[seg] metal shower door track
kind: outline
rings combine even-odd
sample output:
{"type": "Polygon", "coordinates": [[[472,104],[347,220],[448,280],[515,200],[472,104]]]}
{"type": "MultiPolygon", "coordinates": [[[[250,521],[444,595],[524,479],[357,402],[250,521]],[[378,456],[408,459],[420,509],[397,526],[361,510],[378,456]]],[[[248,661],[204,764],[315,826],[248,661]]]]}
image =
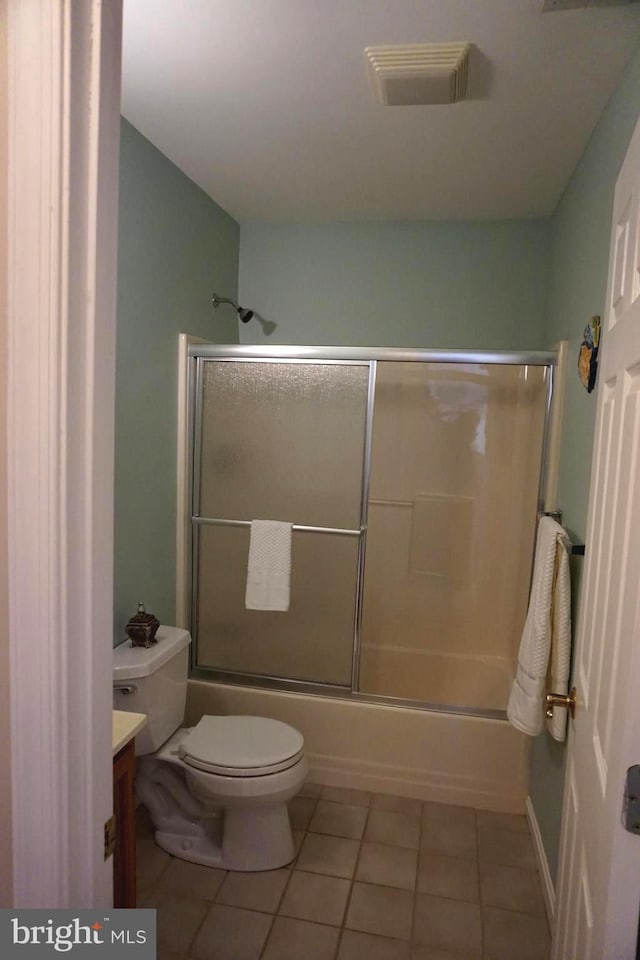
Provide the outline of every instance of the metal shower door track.
{"type": "Polygon", "coordinates": [[[239,359],[273,361],[307,360],[312,361],[355,361],[366,362],[374,360],[401,362],[465,363],[543,366],[554,366],[557,361],[556,351],[500,351],[427,349],[395,347],[353,347],[274,345],[263,346],[248,345],[190,344],[188,356],[206,359],[239,359]]]}

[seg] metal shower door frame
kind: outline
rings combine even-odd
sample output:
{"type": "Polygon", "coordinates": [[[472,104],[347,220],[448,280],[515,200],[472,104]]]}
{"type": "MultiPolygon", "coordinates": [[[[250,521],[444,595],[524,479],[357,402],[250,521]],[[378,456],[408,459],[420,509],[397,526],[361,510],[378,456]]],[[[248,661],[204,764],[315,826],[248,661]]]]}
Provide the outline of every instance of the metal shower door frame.
{"type": "MultiPolygon", "coordinates": [[[[191,558],[188,575],[191,604],[191,676],[198,679],[342,698],[446,713],[505,720],[507,711],[448,704],[437,704],[391,696],[362,693],[358,690],[362,641],[361,630],[365,567],[374,401],[378,361],[434,363],[539,366],[547,368],[544,422],[538,495],[538,511],[542,512],[550,427],[550,415],[554,381],[554,370],[558,360],[557,351],[503,351],[449,350],[385,347],[333,347],[281,345],[265,346],[202,344],[189,344],[189,416],[190,510],[188,554],[191,558]],[[340,685],[318,681],[306,681],[262,674],[253,674],[199,666],[197,662],[197,635],[199,533],[201,526],[217,522],[199,516],[200,498],[199,483],[201,456],[202,409],[204,364],[206,360],[327,364],[369,364],[363,456],[360,525],[360,531],[334,528],[301,528],[313,532],[359,535],[352,655],[351,686],[340,685]]],[[[225,521],[226,525],[249,525],[250,521],[225,521]]]]}

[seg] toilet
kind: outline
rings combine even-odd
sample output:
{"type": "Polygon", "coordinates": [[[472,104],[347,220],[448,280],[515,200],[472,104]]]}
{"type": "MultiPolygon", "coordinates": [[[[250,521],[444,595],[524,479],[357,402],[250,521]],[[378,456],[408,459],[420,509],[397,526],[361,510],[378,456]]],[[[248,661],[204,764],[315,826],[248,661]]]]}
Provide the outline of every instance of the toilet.
{"type": "Polygon", "coordinates": [[[157,642],[148,647],[133,647],[129,641],[114,648],[113,708],[147,714],[148,724],[136,739],[137,768],[136,797],[149,809],[158,845],[172,855],[188,861],[238,871],[260,871],[278,868],[292,861],[295,852],[286,802],[300,790],[308,770],[302,734],[281,721],[252,716],[205,716],[192,728],[182,727],[186,698],[190,636],[187,630],[160,625],[156,637],[157,642]]]}

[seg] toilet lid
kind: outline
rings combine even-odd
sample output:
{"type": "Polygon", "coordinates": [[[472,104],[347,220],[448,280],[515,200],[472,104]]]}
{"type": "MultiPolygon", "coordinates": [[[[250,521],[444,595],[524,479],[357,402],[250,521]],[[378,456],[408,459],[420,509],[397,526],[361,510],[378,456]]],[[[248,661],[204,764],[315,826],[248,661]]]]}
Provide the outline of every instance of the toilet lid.
{"type": "Polygon", "coordinates": [[[199,769],[228,776],[254,776],[274,773],[291,767],[302,755],[304,744],[303,736],[288,724],[272,719],[248,716],[204,716],[190,732],[180,746],[180,755],[184,762],[199,769]]]}

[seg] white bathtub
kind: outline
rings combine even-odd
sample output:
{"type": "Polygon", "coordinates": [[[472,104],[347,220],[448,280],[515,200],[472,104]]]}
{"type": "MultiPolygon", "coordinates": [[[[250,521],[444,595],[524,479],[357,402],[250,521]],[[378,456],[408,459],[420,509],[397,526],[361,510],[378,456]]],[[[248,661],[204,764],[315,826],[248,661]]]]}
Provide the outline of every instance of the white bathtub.
{"type": "Polygon", "coordinates": [[[503,721],[294,693],[191,680],[188,689],[186,722],[193,725],[204,714],[229,714],[266,716],[288,722],[303,733],[310,767],[310,780],[324,784],[351,787],[505,812],[524,813],[528,784],[530,740],[503,721]]]}

